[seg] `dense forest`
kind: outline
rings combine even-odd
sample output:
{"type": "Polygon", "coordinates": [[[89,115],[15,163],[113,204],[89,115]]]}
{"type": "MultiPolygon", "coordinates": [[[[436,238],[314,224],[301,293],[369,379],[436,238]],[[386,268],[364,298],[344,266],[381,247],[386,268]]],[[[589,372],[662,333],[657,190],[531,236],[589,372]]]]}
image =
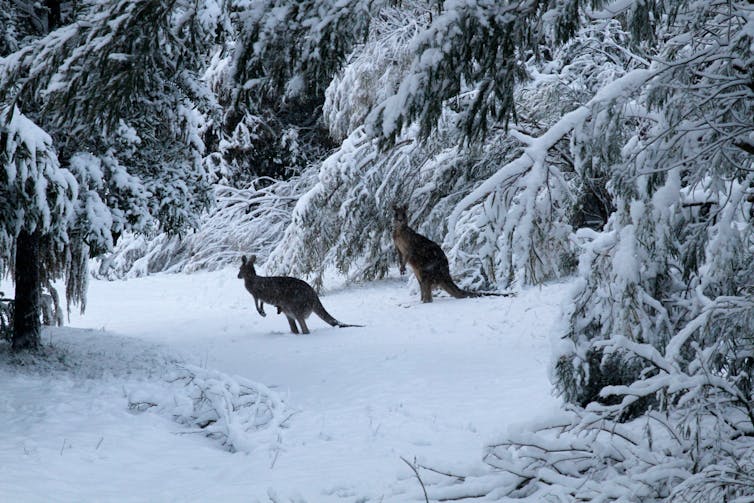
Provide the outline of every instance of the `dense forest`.
{"type": "Polygon", "coordinates": [[[731,501],[754,494],[754,260],[754,5],[745,0],[403,0],[134,0],[46,1],[0,0],[0,274],[13,276],[16,286],[15,348],[33,348],[39,344],[38,297],[58,279],[65,279],[67,302],[84,307],[88,272],[105,278],[217,268],[236,263],[242,253],[255,253],[268,272],[306,277],[321,287],[324,271],[333,269],[356,282],[384,277],[396,260],[391,237],[392,205],[408,204],[411,224],[446,250],[453,273],[468,288],[515,289],[567,277],[577,278],[551,364],[552,384],[565,403],[562,416],[489,447],[485,460],[492,470],[485,478],[450,476],[439,483],[450,500],[484,490],[488,498],[518,497],[542,500],[731,501]]]}

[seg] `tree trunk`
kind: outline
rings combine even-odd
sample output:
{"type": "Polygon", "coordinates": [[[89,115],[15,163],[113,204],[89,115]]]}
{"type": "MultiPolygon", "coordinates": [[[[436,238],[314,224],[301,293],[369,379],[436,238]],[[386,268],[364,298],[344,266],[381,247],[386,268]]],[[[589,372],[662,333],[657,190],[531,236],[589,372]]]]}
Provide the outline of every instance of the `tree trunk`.
{"type": "Polygon", "coordinates": [[[60,0],[45,0],[45,6],[47,9],[48,31],[52,31],[60,26],[62,21],[61,12],[61,4],[60,0]]]}
{"type": "Polygon", "coordinates": [[[12,347],[16,350],[29,350],[38,348],[41,342],[41,326],[39,314],[40,293],[41,289],[40,276],[40,238],[38,232],[29,233],[23,229],[17,238],[16,249],[15,272],[15,301],[14,324],[12,347]]]}

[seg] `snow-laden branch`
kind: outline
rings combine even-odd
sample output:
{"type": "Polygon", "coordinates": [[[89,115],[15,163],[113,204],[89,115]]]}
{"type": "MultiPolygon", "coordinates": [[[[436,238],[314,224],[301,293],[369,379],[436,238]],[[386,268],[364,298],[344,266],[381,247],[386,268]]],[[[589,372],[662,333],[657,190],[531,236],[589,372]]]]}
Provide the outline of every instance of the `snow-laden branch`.
{"type": "Polygon", "coordinates": [[[451,213],[448,219],[448,227],[451,239],[460,215],[477,201],[491,193],[507,178],[521,174],[534,167],[543,167],[548,151],[571,131],[589,118],[595,106],[614,100],[621,96],[626,96],[637,90],[656,75],[656,71],[645,69],[636,69],[602,88],[589,102],[566,114],[562,118],[539,137],[534,138],[517,135],[528,144],[520,156],[507,164],[459,202],[451,213]]]}
{"type": "Polygon", "coordinates": [[[638,3],[637,0],[616,0],[616,1],[604,7],[600,10],[595,11],[590,9],[587,5],[585,9],[586,14],[590,19],[597,20],[603,20],[614,19],[615,17],[624,13],[638,3]]]}
{"type": "Polygon", "coordinates": [[[155,410],[190,428],[190,432],[201,433],[219,442],[231,452],[251,452],[265,446],[275,451],[280,441],[281,429],[285,428],[293,413],[285,404],[279,395],[262,384],[239,377],[234,377],[220,372],[187,365],[177,367],[167,380],[172,384],[169,390],[162,388],[133,390],[129,396],[129,409],[136,411],[155,410]]]}
{"type": "Polygon", "coordinates": [[[149,240],[142,236],[128,235],[121,239],[112,254],[105,258],[93,275],[106,278],[137,277],[158,271],[191,272],[203,269],[213,270],[237,263],[241,255],[253,253],[265,259],[278,243],[291,221],[293,208],[314,183],[315,172],[309,172],[286,180],[260,179],[241,189],[217,184],[214,189],[215,206],[214,211],[203,216],[199,230],[181,238],[162,233],[149,240]]]}

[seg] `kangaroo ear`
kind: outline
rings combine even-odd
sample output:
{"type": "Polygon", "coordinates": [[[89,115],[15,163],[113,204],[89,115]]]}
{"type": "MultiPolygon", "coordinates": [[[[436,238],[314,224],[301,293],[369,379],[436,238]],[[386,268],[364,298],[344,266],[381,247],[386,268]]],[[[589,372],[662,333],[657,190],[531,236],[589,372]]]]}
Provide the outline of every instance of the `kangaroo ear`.
{"type": "Polygon", "coordinates": [[[249,262],[252,264],[254,264],[256,260],[256,255],[252,255],[249,259],[249,262]]]}
{"type": "Polygon", "coordinates": [[[244,255],[241,257],[242,265],[245,265],[247,261],[247,257],[244,255]]]}

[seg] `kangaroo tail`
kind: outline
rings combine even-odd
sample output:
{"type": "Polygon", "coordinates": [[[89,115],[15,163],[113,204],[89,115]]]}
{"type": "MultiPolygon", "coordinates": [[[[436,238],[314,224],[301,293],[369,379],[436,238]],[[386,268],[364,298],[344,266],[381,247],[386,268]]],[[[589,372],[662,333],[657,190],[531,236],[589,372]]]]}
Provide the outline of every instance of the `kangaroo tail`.
{"type": "Polygon", "coordinates": [[[340,322],[327,312],[319,300],[318,300],[316,304],[313,309],[314,313],[327,323],[332,326],[336,326],[341,328],[348,327],[363,327],[363,325],[359,325],[347,324],[340,322]]]}
{"type": "Polygon", "coordinates": [[[440,286],[453,297],[458,298],[475,298],[485,296],[499,296],[508,297],[515,296],[515,292],[474,292],[462,289],[455,284],[451,278],[447,278],[445,282],[440,286]]]}
{"type": "Polygon", "coordinates": [[[515,297],[517,293],[513,292],[479,292],[478,291],[477,296],[492,296],[511,297],[515,297]]]}
{"type": "Polygon", "coordinates": [[[457,286],[450,277],[447,277],[444,282],[438,285],[452,296],[455,298],[463,298],[478,297],[482,295],[475,292],[464,290],[457,286]]]}

